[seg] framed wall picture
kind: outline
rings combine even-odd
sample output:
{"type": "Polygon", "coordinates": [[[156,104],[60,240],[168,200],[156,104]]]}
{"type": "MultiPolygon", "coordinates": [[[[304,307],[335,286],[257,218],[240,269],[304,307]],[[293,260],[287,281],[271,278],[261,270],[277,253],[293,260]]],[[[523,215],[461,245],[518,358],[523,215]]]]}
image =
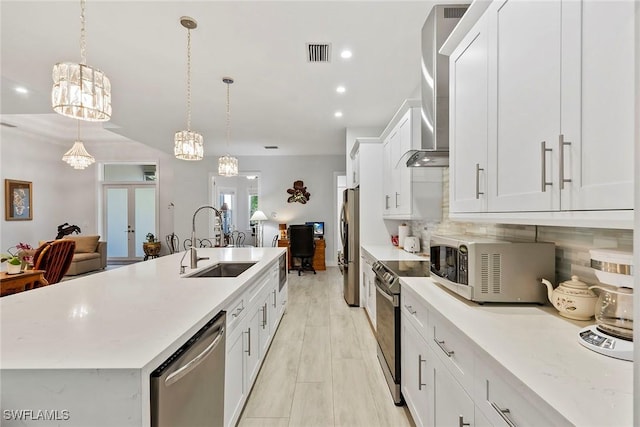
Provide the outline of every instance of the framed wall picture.
{"type": "Polygon", "coordinates": [[[18,220],[33,220],[32,192],[32,183],[28,181],[22,181],[5,179],[5,218],[7,221],[18,220]]]}

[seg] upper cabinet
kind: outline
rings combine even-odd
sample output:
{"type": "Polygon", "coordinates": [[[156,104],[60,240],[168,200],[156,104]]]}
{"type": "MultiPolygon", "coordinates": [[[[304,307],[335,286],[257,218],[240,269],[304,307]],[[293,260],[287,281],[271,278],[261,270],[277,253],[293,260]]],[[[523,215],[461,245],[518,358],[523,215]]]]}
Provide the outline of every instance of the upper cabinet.
{"type": "Polygon", "coordinates": [[[520,223],[560,225],[572,224],[598,227],[633,228],[633,206],[634,52],[634,2],[576,1],[533,2],[513,0],[493,1],[475,23],[450,52],[451,111],[451,179],[450,192],[452,217],[520,223]]]}
{"type": "Polygon", "coordinates": [[[421,143],[420,125],[421,109],[419,100],[407,100],[403,104],[382,134],[383,146],[383,217],[390,219],[430,219],[437,220],[441,219],[442,205],[442,173],[440,168],[410,168],[406,166],[407,154],[410,150],[420,149],[421,143]]]}

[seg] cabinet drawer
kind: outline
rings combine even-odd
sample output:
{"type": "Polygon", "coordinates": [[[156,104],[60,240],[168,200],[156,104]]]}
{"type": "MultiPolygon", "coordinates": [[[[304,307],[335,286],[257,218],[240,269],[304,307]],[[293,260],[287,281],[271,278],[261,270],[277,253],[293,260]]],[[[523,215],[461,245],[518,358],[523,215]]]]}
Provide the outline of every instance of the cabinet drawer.
{"type": "Polygon", "coordinates": [[[401,299],[400,301],[402,313],[403,311],[423,337],[427,341],[430,335],[428,331],[428,310],[426,305],[422,299],[409,288],[403,285],[401,292],[401,299]]]}
{"type": "Polygon", "coordinates": [[[475,403],[492,425],[497,426],[560,426],[571,424],[554,409],[544,402],[537,396],[523,383],[495,362],[478,358],[477,363],[475,386],[475,403]]]}
{"type": "Polygon", "coordinates": [[[246,304],[244,296],[243,296],[233,301],[228,307],[226,319],[227,327],[227,332],[228,334],[232,332],[238,324],[240,324],[246,313],[246,304]]]}
{"type": "Polygon", "coordinates": [[[466,390],[470,394],[472,394],[473,388],[474,362],[475,354],[472,346],[465,336],[456,329],[440,314],[431,309],[429,316],[429,327],[430,335],[427,340],[429,344],[445,366],[466,390]]]}

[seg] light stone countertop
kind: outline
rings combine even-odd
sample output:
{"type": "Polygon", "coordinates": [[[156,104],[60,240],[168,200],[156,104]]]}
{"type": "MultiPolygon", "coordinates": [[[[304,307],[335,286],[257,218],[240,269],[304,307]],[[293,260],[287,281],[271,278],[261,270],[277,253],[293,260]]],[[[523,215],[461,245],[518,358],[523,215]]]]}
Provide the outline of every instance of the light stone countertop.
{"type": "MultiPolygon", "coordinates": [[[[211,249],[198,249],[198,255],[211,257],[199,262],[199,271],[220,261],[254,261],[258,263],[236,278],[186,278],[179,275],[180,253],[130,265],[1,298],[0,303],[0,365],[2,370],[35,369],[139,369],[150,372],[209,320],[224,308],[258,275],[262,274],[279,255],[285,252],[284,248],[215,248],[211,249]]],[[[187,275],[195,272],[187,267],[187,275]]],[[[189,265],[188,255],[183,263],[189,265]]]]}
{"type": "Polygon", "coordinates": [[[414,260],[421,261],[428,260],[427,256],[407,252],[392,245],[362,245],[361,247],[369,256],[382,261],[409,261],[414,260]]]}
{"type": "Polygon", "coordinates": [[[578,331],[594,321],[572,321],[559,316],[552,307],[531,305],[477,304],[463,299],[436,284],[429,278],[401,278],[401,285],[409,287],[420,295],[427,304],[439,312],[473,342],[525,384],[536,394],[576,426],[631,426],[633,422],[633,363],[612,358],[593,352],[578,343],[578,331]]]}

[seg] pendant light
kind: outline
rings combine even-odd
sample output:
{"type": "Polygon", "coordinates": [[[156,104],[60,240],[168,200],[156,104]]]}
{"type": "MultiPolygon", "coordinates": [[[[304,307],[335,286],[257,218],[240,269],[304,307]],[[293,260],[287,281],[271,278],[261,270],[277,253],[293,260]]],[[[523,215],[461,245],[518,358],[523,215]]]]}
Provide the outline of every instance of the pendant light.
{"type": "Polygon", "coordinates": [[[111,87],[109,79],[103,72],[86,64],[86,50],[85,9],[85,0],[81,0],[81,13],[80,18],[81,22],[80,43],[81,63],[64,62],[55,64],[53,68],[52,77],[54,82],[51,95],[52,106],[54,111],[64,116],[80,120],[101,122],[110,120],[112,112],[111,103],[111,87]]]}
{"type": "Polygon", "coordinates": [[[80,138],[80,119],[77,122],[77,139],[74,143],[71,149],[63,155],[62,160],[66,162],[75,169],[83,170],[84,169],[95,162],[95,158],[87,152],[85,148],[83,143],[80,138]]]}
{"type": "Polygon", "coordinates": [[[184,160],[202,160],[203,156],[203,136],[199,133],[191,131],[191,30],[197,28],[197,23],[192,17],[183,16],[180,20],[181,25],[188,29],[187,44],[187,130],[179,131],[175,133],[174,140],[174,153],[176,158],[184,160]]]}
{"type": "MultiPolygon", "coordinates": [[[[238,162],[237,158],[230,156],[228,153],[224,156],[219,158],[218,163],[218,171],[219,175],[228,177],[237,176],[238,174],[238,162]]],[[[223,77],[223,82],[227,84],[226,113],[226,138],[227,150],[229,149],[230,137],[230,85],[234,83],[233,79],[229,77],[223,77]]]]}

